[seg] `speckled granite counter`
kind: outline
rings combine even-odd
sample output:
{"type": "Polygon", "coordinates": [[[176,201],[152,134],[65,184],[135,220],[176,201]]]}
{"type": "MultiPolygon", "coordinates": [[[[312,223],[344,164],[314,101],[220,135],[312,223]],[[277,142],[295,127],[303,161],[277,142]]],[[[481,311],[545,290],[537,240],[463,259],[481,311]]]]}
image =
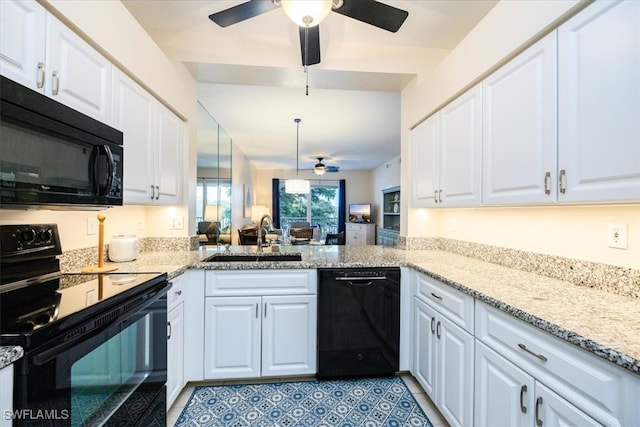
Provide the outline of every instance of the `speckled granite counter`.
{"type": "Polygon", "coordinates": [[[0,369],[1,369],[11,364],[19,359],[23,356],[23,351],[22,347],[18,346],[0,346],[0,369]]]}
{"type": "Polygon", "coordinates": [[[562,281],[442,251],[417,250],[403,250],[379,246],[283,246],[278,250],[283,253],[301,253],[302,261],[267,262],[268,253],[264,254],[265,261],[231,262],[202,262],[218,253],[243,254],[255,252],[255,248],[238,246],[226,251],[221,247],[201,247],[198,251],[184,252],[143,252],[137,261],[118,264],[120,271],[134,272],[153,271],[167,271],[171,279],[189,268],[220,269],[275,269],[407,266],[429,275],[535,326],[640,375],[640,300],[562,281]]]}

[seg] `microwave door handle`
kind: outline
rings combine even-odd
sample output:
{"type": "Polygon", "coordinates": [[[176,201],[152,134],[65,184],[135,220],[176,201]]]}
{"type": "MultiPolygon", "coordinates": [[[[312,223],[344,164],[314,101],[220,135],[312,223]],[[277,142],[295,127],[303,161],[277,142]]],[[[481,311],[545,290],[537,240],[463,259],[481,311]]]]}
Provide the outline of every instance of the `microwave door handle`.
{"type": "Polygon", "coordinates": [[[108,145],[95,146],[94,152],[95,154],[93,162],[93,172],[94,192],[96,196],[106,196],[111,189],[115,167],[116,167],[111,150],[108,145]],[[99,166],[100,157],[101,152],[105,154],[107,161],[108,168],[107,173],[107,180],[104,186],[104,190],[102,192],[99,180],[99,166]]]}

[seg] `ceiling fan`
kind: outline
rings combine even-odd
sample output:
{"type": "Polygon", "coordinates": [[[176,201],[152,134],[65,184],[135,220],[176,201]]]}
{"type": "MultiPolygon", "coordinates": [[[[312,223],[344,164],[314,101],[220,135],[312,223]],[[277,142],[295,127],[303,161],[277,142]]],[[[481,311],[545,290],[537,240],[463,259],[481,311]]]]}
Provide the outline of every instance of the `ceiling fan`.
{"type": "Polygon", "coordinates": [[[285,12],[299,27],[302,65],[307,66],[320,63],[320,41],[318,24],[332,11],[391,32],[397,32],[408,16],[408,12],[379,2],[375,0],[251,0],[225,10],[209,15],[210,19],[221,27],[226,27],[263,14],[281,7],[285,12]]]}
{"type": "Polygon", "coordinates": [[[317,175],[322,175],[326,173],[334,173],[339,172],[339,167],[337,166],[326,166],[326,165],[322,163],[323,157],[318,157],[318,163],[314,165],[313,172],[317,175]]]}

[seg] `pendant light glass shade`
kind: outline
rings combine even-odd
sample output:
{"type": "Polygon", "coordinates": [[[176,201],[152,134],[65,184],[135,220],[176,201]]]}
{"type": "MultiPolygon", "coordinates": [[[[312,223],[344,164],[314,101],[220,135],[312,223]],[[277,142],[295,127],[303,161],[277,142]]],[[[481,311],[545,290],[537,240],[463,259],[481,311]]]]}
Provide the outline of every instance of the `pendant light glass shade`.
{"type": "Polygon", "coordinates": [[[324,20],[331,10],[332,4],[332,0],[281,0],[281,7],[289,18],[297,25],[301,27],[309,26],[310,27],[317,26],[323,20],[324,20]]]}
{"type": "Polygon", "coordinates": [[[285,192],[289,194],[308,194],[310,191],[310,183],[308,180],[296,179],[285,180],[285,192]]]}

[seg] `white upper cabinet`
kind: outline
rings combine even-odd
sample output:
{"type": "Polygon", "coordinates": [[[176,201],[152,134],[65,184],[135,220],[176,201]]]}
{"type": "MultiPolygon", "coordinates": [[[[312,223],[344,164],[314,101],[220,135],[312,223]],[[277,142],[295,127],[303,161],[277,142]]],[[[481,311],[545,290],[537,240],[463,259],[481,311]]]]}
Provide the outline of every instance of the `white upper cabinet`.
{"type": "Polygon", "coordinates": [[[439,181],[438,177],[439,165],[438,149],[439,139],[439,121],[440,113],[438,112],[432,116],[411,131],[410,154],[412,171],[411,190],[411,203],[413,207],[427,207],[436,205],[438,187],[439,181]]]}
{"type": "Polygon", "coordinates": [[[481,200],[482,122],[482,86],[477,85],[459,97],[414,129],[411,134],[412,182],[412,207],[432,207],[471,206],[479,204],[481,200]]]}
{"type": "Polygon", "coordinates": [[[17,82],[104,123],[111,125],[111,80],[112,64],[104,57],[35,1],[1,0],[0,5],[1,18],[0,41],[0,70],[3,75],[17,82]]]}
{"type": "Polygon", "coordinates": [[[440,183],[438,191],[438,204],[445,207],[456,206],[468,206],[480,204],[481,200],[482,135],[482,86],[478,84],[442,109],[440,115],[440,142],[439,146],[440,168],[440,183]]]}
{"type": "Polygon", "coordinates": [[[45,71],[45,44],[46,22],[46,10],[35,1],[1,0],[0,7],[0,74],[9,78],[23,85],[42,92],[44,87],[45,71]]]}
{"type": "Polygon", "coordinates": [[[640,200],[640,2],[634,0],[621,2],[601,1],[593,4],[561,26],[558,31],[559,51],[559,154],[558,164],[560,187],[558,199],[562,202],[617,201],[640,200]]]}
{"type": "Polygon", "coordinates": [[[483,204],[514,204],[556,202],[557,179],[557,41],[556,32],[552,32],[483,81],[483,204]]]}
{"type": "Polygon", "coordinates": [[[183,138],[182,134],[183,122],[142,88],[123,73],[115,68],[113,76],[113,104],[114,126],[124,133],[124,200],[125,204],[179,204],[181,195],[181,181],[183,138]]]}
{"type": "Polygon", "coordinates": [[[111,125],[111,77],[112,67],[111,63],[72,31],[49,13],[47,19],[47,48],[45,94],[68,106],[86,114],[104,123],[111,125]]]}

